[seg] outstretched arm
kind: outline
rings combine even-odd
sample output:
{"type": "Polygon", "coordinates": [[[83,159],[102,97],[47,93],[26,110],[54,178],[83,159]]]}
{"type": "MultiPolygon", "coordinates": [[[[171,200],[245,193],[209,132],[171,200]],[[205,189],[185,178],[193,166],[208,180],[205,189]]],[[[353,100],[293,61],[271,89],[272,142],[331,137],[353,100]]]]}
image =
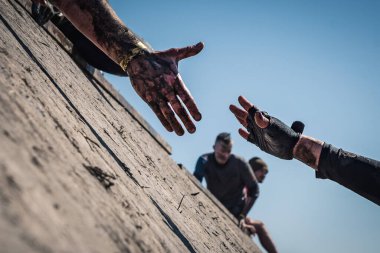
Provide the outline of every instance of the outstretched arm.
{"type": "Polygon", "coordinates": [[[243,183],[244,181],[245,188],[244,193],[245,191],[245,201],[244,206],[239,218],[245,218],[250,210],[257,199],[259,195],[259,186],[256,177],[248,163],[245,162],[241,164],[240,170],[243,183]]]}
{"type": "Polygon", "coordinates": [[[205,167],[204,169],[205,164],[207,161],[205,157],[201,156],[197,161],[195,169],[193,173],[194,176],[198,179],[201,184],[205,175],[205,167]]]}
{"type": "Polygon", "coordinates": [[[106,0],[50,0],[50,2],[60,10],[74,25],[81,32],[108,55],[113,60],[117,63],[120,64],[126,56],[132,56],[142,51],[149,50],[135,35],[130,29],[126,27],[109,5],[106,0]]]}
{"type": "Polygon", "coordinates": [[[281,121],[260,110],[243,97],[239,97],[239,102],[244,109],[241,109],[234,105],[230,105],[230,109],[234,114],[238,120],[247,130],[239,128],[239,132],[242,137],[258,146],[262,150],[277,157],[290,160],[294,157],[304,163],[316,170],[317,177],[331,179],[372,201],[380,205],[380,162],[345,151],[334,147],[314,138],[302,135],[286,125],[281,121]]]}
{"type": "Polygon", "coordinates": [[[140,96],[151,108],[168,131],[174,131],[179,135],[183,135],[184,131],[177,119],[174,113],[175,112],[190,133],[194,133],[196,129],[185,108],[187,108],[193,119],[197,121],[201,120],[201,115],[190,93],[186,87],[178,71],[178,62],[183,59],[198,54],[203,48],[203,44],[199,43],[193,46],[183,48],[171,49],[159,52],[151,49],[140,40],[120,19],[112,9],[106,0],[50,0],[51,3],[58,8],[72,23],[81,32],[127,72],[131,80],[133,87],[140,96]]]}

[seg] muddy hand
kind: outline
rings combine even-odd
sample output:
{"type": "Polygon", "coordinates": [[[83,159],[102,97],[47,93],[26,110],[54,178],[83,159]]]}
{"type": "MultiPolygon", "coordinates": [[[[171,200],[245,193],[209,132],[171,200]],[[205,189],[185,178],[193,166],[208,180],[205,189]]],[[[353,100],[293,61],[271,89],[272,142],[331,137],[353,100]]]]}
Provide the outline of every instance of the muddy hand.
{"type": "Polygon", "coordinates": [[[185,108],[187,108],[193,119],[197,121],[201,120],[201,115],[189,91],[183,81],[178,71],[178,62],[183,59],[193,56],[199,53],[204,47],[203,42],[196,45],[182,48],[175,48],[164,51],[149,53],[133,58],[128,65],[127,70],[133,86],[136,91],[140,96],[151,108],[157,116],[165,128],[170,132],[175,131],[177,135],[183,135],[184,131],[177,119],[175,114],[180,118],[189,133],[195,133],[196,127],[190,118],[185,108]]]}

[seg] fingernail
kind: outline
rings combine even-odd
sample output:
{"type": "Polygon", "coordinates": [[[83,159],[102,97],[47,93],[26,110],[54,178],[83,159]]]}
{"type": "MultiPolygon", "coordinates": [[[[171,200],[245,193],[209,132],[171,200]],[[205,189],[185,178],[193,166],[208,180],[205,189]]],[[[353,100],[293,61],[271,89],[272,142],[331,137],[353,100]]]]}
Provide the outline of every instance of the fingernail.
{"type": "Polygon", "coordinates": [[[196,47],[204,47],[204,43],[202,42],[200,42],[196,44],[196,47]]]}
{"type": "Polygon", "coordinates": [[[192,134],[196,132],[196,128],[194,127],[195,128],[188,129],[188,131],[191,135],[192,134]]]}

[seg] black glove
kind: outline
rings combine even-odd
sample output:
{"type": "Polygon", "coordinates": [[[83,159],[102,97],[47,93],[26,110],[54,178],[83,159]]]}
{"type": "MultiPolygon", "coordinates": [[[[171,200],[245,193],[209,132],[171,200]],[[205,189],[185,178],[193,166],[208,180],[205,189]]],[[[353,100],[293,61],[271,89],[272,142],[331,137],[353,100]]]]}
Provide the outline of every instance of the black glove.
{"type": "Polygon", "coordinates": [[[261,112],[263,116],[269,119],[269,125],[265,128],[260,128],[256,123],[254,118],[256,112],[258,112],[257,108],[251,107],[248,112],[248,124],[247,129],[250,134],[248,138],[248,141],[258,146],[262,150],[266,152],[279,158],[289,160],[293,159],[293,151],[294,147],[298,141],[305,125],[299,121],[294,122],[291,128],[286,125],[281,121],[276,118],[269,115],[265,112],[261,112]]]}

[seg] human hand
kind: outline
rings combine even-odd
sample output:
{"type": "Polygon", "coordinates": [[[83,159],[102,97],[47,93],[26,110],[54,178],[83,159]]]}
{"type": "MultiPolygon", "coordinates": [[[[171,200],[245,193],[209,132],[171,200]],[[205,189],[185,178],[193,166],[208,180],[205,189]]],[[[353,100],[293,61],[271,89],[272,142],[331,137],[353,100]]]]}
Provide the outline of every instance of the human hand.
{"type": "Polygon", "coordinates": [[[62,17],[62,14],[52,5],[44,0],[32,0],[32,7],[31,7],[33,19],[41,26],[48,22],[50,20],[55,16],[62,17]]]}
{"type": "Polygon", "coordinates": [[[293,159],[293,150],[298,141],[303,130],[303,123],[298,121],[294,122],[291,129],[281,121],[276,118],[271,116],[265,112],[260,111],[257,107],[250,103],[246,98],[239,96],[238,100],[243,109],[241,109],[234,105],[230,105],[230,110],[238,120],[248,131],[240,128],[239,133],[243,138],[256,145],[262,150],[279,158],[289,160],[293,159]],[[298,132],[294,131],[298,128],[298,132]],[[301,123],[301,128],[299,127],[301,123]]]}
{"type": "Polygon", "coordinates": [[[245,233],[250,236],[255,236],[257,232],[254,226],[250,224],[249,223],[249,219],[247,216],[239,221],[239,228],[245,233]]]}
{"type": "Polygon", "coordinates": [[[241,218],[240,220],[239,218],[239,223],[238,225],[239,227],[243,232],[244,233],[248,235],[250,235],[250,232],[248,228],[247,229],[247,224],[245,222],[245,218],[241,218]]]}
{"type": "Polygon", "coordinates": [[[174,111],[181,120],[189,133],[193,133],[197,130],[186,110],[179,99],[180,98],[194,120],[199,121],[202,117],[189,91],[183,81],[178,71],[178,62],[183,59],[196,55],[203,49],[204,45],[201,42],[196,45],[182,48],[173,48],[165,51],[155,52],[147,52],[132,59],[129,63],[127,68],[127,72],[134,88],[141,98],[149,105],[161,122],[164,127],[170,132],[175,131],[177,135],[184,135],[184,130],[176,118],[174,111]]]}

